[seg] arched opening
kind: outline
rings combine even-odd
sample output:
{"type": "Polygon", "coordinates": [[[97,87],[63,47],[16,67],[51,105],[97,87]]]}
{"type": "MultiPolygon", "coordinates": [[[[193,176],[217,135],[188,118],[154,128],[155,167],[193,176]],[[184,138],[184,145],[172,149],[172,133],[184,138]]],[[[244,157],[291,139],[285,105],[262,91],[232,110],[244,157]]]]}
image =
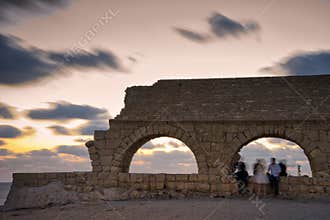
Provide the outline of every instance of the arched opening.
{"type": "Polygon", "coordinates": [[[181,141],[175,138],[167,137],[158,137],[150,140],[138,147],[133,157],[129,166],[129,173],[170,173],[183,174],[198,173],[198,168],[197,163],[195,157],[193,153],[187,145],[181,141]]]}
{"type": "Polygon", "coordinates": [[[242,147],[238,153],[240,156],[239,160],[244,162],[247,166],[247,170],[251,176],[253,173],[253,166],[257,159],[262,159],[266,165],[268,165],[272,157],[276,158],[278,163],[282,161],[286,164],[287,168],[287,172],[289,176],[312,176],[312,173],[309,159],[305,154],[303,149],[297,144],[291,141],[285,139],[272,137],[263,137],[250,142],[242,147]]]}

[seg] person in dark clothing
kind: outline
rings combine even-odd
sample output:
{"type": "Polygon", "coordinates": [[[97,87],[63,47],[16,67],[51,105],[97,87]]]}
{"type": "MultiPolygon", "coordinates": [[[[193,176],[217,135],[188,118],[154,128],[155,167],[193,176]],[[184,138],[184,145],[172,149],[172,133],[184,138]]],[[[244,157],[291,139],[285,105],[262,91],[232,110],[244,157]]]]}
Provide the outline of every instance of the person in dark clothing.
{"type": "Polygon", "coordinates": [[[281,166],[281,171],[279,175],[280,176],[287,176],[288,175],[286,169],[287,171],[287,168],[285,162],[286,161],[281,161],[279,164],[280,168],[281,166]]]}
{"type": "Polygon", "coordinates": [[[270,180],[272,188],[274,192],[274,196],[280,195],[279,194],[279,187],[280,175],[281,169],[280,165],[276,163],[276,159],[275,158],[271,158],[271,163],[268,168],[268,172],[270,172],[270,180]]]}
{"type": "Polygon", "coordinates": [[[249,175],[247,171],[246,172],[246,167],[244,162],[238,162],[237,167],[237,172],[235,172],[234,177],[236,178],[238,185],[238,190],[239,194],[243,194],[247,192],[248,180],[249,175]]]}

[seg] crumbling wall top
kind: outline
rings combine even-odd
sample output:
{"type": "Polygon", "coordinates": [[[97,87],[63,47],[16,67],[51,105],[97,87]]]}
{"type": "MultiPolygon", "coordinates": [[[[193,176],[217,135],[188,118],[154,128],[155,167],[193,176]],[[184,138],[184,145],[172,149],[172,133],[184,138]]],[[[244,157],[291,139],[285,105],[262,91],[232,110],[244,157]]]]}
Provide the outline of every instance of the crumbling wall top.
{"type": "Polygon", "coordinates": [[[126,90],[125,107],[115,119],[117,120],[148,121],[157,120],[162,121],[197,121],[248,120],[256,121],[265,120],[304,120],[308,114],[308,120],[321,120],[325,118],[330,118],[330,75],[322,75],[318,76],[297,76],[275,77],[235,78],[211,79],[188,79],[160,80],[151,86],[138,86],[130,87],[126,90]],[[313,112],[316,108],[318,112],[313,112]]]}

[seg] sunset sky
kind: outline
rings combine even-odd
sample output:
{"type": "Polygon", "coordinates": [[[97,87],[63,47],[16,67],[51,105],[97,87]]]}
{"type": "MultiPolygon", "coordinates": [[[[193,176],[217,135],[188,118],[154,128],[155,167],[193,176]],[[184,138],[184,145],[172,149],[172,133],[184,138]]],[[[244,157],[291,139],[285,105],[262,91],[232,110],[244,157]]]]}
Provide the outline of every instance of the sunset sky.
{"type": "MultiPolygon", "coordinates": [[[[33,172],[87,170],[91,169],[89,158],[84,142],[92,138],[93,129],[108,129],[108,119],[115,117],[124,106],[125,89],[129,86],[138,85],[151,85],[160,79],[177,78],[211,78],[289,75],[330,74],[330,0],[301,0],[199,1],[184,0],[178,1],[143,0],[139,1],[65,0],[56,1],[32,0],[21,1],[0,0],[0,181],[11,181],[11,172],[33,172]]],[[[192,154],[183,143],[163,138],[146,144],[135,156],[133,162],[135,172],[155,172],[160,171],[195,172],[196,167],[192,154]],[[166,167],[166,160],[177,166],[166,167]]],[[[303,164],[307,174],[308,165],[301,149],[292,143],[276,140],[260,140],[249,145],[250,153],[243,151],[244,156],[250,155],[249,160],[257,155],[268,159],[270,155],[278,155],[284,159],[288,159],[294,172],[297,160],[303,164]],[[288,154],[295,158],[283,158],[288,154]]]]}

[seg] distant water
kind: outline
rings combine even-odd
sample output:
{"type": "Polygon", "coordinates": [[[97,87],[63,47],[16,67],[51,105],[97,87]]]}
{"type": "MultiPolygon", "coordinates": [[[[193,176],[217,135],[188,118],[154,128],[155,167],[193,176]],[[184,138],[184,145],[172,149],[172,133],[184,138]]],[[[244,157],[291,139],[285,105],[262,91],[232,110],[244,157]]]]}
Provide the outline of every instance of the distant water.
{"type": "Polygon", "coordinates": [[[0,206],[3,205],[6,200],[8,194],[10,189],[11,183],[12,182],[0,182],[0,206]]]}

